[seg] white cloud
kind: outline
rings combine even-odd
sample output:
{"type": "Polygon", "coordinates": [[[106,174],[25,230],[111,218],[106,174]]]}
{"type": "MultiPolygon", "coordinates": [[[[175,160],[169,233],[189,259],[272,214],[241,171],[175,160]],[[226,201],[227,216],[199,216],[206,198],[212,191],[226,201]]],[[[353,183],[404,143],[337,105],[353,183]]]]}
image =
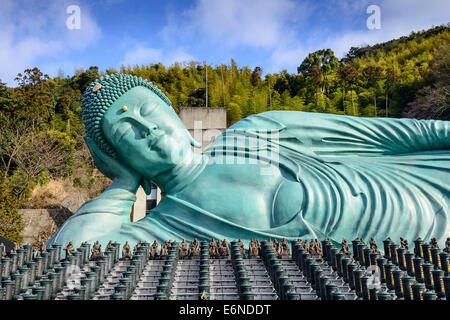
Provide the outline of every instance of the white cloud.
{"type": "Polygon", "coordinates": [[[168,55],[166,60],[169,65],[174,63],[177,62],[186,62],[195,61],[195,58],[186,52],[185,53],[184,49],[179,48],[173,51],[168,55]]]}
{"type": "Polygon", "coordinates": [[[289,0],[229,0],[225,1],[219,0],[198,0],[192,8],[175,17],[170,13],[168,18],[169,22],[162,33],[168,42],[172,38],[180,39],[193,37],[216,43],[233,47],[242,45],[246,46],[267,48],[277,44],[285,38],[286,25],[293,22],[299,22],[308,10],[306,5],[289,0]]]}
{"type": "Polygon", "coordinates": [[[69,30],[65,23],[68,16],[66,9],[73,1],[64,0],[56,2],[28,1],[24,4],[19,1],[7,0],[2,0],[2,9],[0,13],[0,80],[11,86],[17,85],[13,80],[17,74],[27,68],[35,66],[37,60],[41,58],[57,59],[71,50],[81,51],[98,39],[101,30],[91,16],[88,7],[81,6],[81,30],[69,30]]]}
{"type": "Polygon", "coordinates": [[[274,49],[270,57],[270,61],[271,63],[270,67],[267,71],[270,73],[275,73],[279,72],[284,69],[288,70],[290,72],[296,72],[296,68],[298,67],[301,62],[301,57],[303,57],[307,54],[302,47],[292,48],[281,47],[274,49]]]}
{"type": "Polygon", "coordinates": [[[331,10],[335,10],[336,14],[343,9],[344,19],[355,18],[358,13],[361,14],[363,23],[362,29],[337,32],[331,36],[321,36],[320,31],[314,30],[309,39],[314,38],[318,40],[304,47],[297,40],[297,45],[287,46],[280,46],[274,48],[270,59],[272,72],[277,72],[282,69],[286,69],[290,72],[296,72],[296,68],[306,56],[308,53],[325,48],[331,48],[337,57],[342,58],[349,50],[352,46],[357,47],[385,42],[403,36],[408,35],[413,31],[425,30],[433,26],[444,24],[450,22],[450,2],[447,0],[435,0],[431,1],[413,0],[385,0],[381,2],[366,1],[366,4],[359,3],[358,6],[349,6],[350,2],[340,1],[336,4],[336,8],[331,10]],[[367,6],[374,3],[379,4],[381,11],[381,29],[377,30],[372,30],[366,29],[365,21],[370,15],[366,13],[367,6]]]}
{"type": "Polygon", "coordinates": [[[151,63],[160,62],[162,55],[161,49],[148,48],[140,46],[136,46],[135,48],[125,53],[124,59],[120,64],[125,66],[130,65],[138,65],[151,63]]]}
{"type": "Polygon", "coordinates": [[[438,25],[450,22],[450,2],[447,0],[431,0],[427,1],[419,0],[398,0],[394,1],[390,0],[383,0],[380,5],[381,11],[382,29],[386,29],[390,33],[396,33],[400,32],[404,33],[408,33],[413,30],[421,30],[429,28],[433,25],[438,25]]]}
{"type": "MultiPolygon", "coordinates": [[[[205,56],[213,52],[232,58],[234,50],[260,50],[268,53],[271,65],[264,69],[271,72],[276,72],[282,69],[292,69],[298,65],[299,56],[303,51],[298,35],[299,31],[304,28],[311,13],[318,4],[304,1],[300,2],[292,0],[197,0],[191,9],[185,11],[180,14],[170,9],[167,17],[168,23],[159,34],[165,44],[176,45],[180,43],[197,43],[197,46],[205,48],[205,56]]],[[[204,57],[199,57],[202,61],[204,57]]]]}
{"type": "MultiPolygon", "coordinates": [[[[424,1],[420,0],[385,0],[378,4],[381,11],[381,29],[377,30],[364,29],[359,31],[349,31],[329,38],[319,44],[321,48],[326,47],[332,48],[338,57],[343,57],[353,45],[356,47],[384,42],[404,36],[408,35],[413,31],[425,30],[432,27],[450,22],[450,2],[447,0],[424,1]]],[[[363,10],[364,17],[370,17],[365,12],[366,7],[363,10]]],[[[312,50],[320,49],[318,46],[312,50]]]]}
{"type": "Polygon", "coordinates": [[[169,51],[167,52],[162,49],[158,48],[153,48],[147,47],[140,45],[136,45],[134,48],[126,52],[123,59],[120,64],[125,66],[142,65],[156,63],[160,62],[164,65],[170,65],[176,62],[184,62],[194,60],[194,58],[183,50],[184,49],[179,48],[173,51],[169,51]]]}
{"type": "Polygon", "coordinates": [[[259,1],[245,0],[217,1],[199,0],[196,6],[189,14],[191,19],[203,33],[215,38],[223,40],[232,45],[245,45],[263,47],[271,46],[277,43],[282,35],[283,20],[290,17],[290,14],[294,8],[294,4],[287,0],[276,1],[272,0],[259,1]]]}
{"type": "Polygon", "coordinates": [[[326,39],[317,47],[311,48],[311,52],[324,48],[331,48],[335,54],[338,58],[342,58],[348,52],[351,47],[359,47],[368,45],[372,45],[392,39],[392,38],[385,36],[387,35],[379,30],[370,30],[366,31],[362,31],[348,32],[337,37],[333,37],[326,39]]]}

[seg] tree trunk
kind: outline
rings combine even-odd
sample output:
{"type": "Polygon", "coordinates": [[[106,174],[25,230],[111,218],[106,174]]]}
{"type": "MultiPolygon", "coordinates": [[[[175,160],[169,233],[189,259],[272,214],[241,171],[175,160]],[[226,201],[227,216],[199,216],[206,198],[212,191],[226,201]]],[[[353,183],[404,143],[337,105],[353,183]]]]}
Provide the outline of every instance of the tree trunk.
{"type": "Polygon", "coordinates": [[[318,108],[318,86],[315,91],[315,96],[316,104],[316,108],[318,108]]]}
{"type": "Polygon", "coordinates": [[[388,117],[388,93],[386,90],[386,117],[388,117]]]}
{"type": "Polygon", "coordinates": [[[321,92],[321,96],[323,104],[324,102],[324,107],[323,107],[325,112],[326,108],[324,101],[324,87],[320,90],[321,92]]]}
{"type": "Polygon", "coordinates": [[[255,91],[253,87],[252,89],[252,94],[253,100],[252,98],[253,111],[255,115],[256,113],[256,105],[254,101],[255,93],[255,91]]]}
{"type": "Polygon", "coordinates": [[[346,93],[344,85],[343,88],[343,101],[342,99],[343,103],[343,108],[344,114],[346,114],[345,103],[345,95],[346,93]]]}
{"type": "Polygon", "coordinates": [[[272,110],[271,94],[270,85],[270,79],[268,79],[268,86],[269,102],[270,110],[272,110]]]}
{"type": "Polygon", "coordinates": [[[356,111],[355,109],[353,97],[353,93],[351,89],[350,88],[351,94],[351,98],[353,113],[354,116],[356,116],[356,111]]]}
{"type": "Polygon", "coordinates": [[[375,117],[377,117],[377,109],[376,98],[376,94],[374,90],[374,109],[375,117]]]}

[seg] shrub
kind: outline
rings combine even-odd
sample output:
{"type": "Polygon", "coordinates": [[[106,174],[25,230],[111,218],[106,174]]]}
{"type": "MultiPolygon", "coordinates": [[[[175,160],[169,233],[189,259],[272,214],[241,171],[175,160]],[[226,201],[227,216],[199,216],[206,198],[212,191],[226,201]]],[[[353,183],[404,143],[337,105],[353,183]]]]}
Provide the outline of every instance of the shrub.
{"type": "Polygon", "coordinates": [[[4,173],[0,173],[0,235],[8,240],[20,245],[23,240],[21,234],[24,228],[22,217],[18,210],[18,199],[13,194],[10,189],[8,181],[5,177],[4,173]]]}

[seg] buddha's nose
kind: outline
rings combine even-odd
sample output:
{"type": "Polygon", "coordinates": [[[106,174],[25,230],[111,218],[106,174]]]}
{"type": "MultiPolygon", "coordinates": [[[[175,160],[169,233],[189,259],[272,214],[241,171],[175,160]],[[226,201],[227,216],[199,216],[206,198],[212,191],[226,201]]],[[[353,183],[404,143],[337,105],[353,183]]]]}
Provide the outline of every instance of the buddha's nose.
{"type": "Polygon", "coordinates": [[[145,132],[144,130],[144,135],[147,136],[155,133],[158,129],[158,128],[156,124],[148,124],[146,127],[145,132]]]}

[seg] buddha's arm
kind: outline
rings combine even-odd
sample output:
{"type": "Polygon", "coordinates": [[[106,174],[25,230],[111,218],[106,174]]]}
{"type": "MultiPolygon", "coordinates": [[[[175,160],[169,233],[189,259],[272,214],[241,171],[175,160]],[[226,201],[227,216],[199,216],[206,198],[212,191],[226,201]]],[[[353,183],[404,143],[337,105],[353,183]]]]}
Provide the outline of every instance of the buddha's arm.
{"type": "Polygon", "coordinates": [[[48,245],[55,242],[65,245],[71,240],[75,246],[83,241],[94,240],[99,238],[103,235],[116,231],[121,228],[124,223],[130,222],[130,216],[131,208],[136,199],[135,193],[128,190],[117,182],[113,182],[101,195],[87,202],[72,216],[68,219],[49,242],[48,245]]]}
{"type": "Polygon", "coordinates": [[[254,125],[264,128],[264,123],[273,123],[274,121],[284,128],[280,133],[280,138],[296,138],[302,146],[308,148],[318,155],[330,156],[357,155],[390,155],[450,148],[450,122],[437,120],[396,119],[392,118],[367,118],[327,114],[290,111],[272,111],[249,117],[246,126],[254,125]]]}

